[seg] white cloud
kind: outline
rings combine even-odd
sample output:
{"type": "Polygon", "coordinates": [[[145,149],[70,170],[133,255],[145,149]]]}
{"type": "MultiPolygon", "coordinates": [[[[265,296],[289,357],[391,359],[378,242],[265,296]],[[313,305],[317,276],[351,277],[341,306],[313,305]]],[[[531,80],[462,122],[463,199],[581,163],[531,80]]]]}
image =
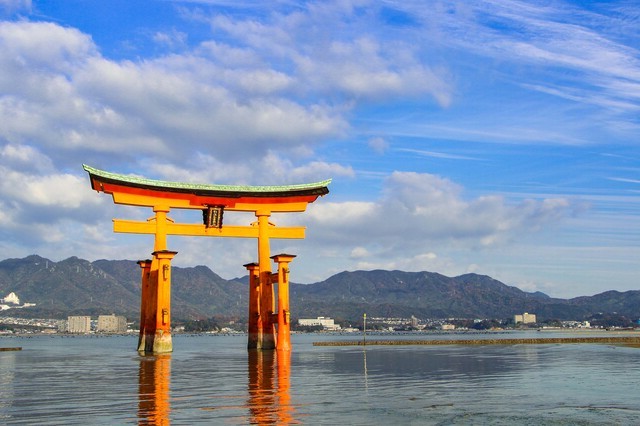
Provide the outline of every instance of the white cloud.
{"type": "Polygon", "coordinates": [[[56,155],[53,150],[75,151],[68,159],[70,163],[83,155],[109,154],[103,159],[112,161],[125,159],[130,162],[137,156],[149,155],[185,162],[190,150],[214,153],[217,159],[237,162],[261,157],[270,149],[308,153],[319,138],[343,133],[347,126],[340,113],[325,105],[300,103],[290,98],[277,95],[289,86],[291,77],[279,71],[263,67],[255,69],[222,70],[211,60],[201,57],[173,55],[146,62],[112,61],[100,56],[90,38],[76,30],[63,28],[51,23],[0,23],[0,41],[9,48],[0,53],[0,65],[3,71],[0,81],[0,114],[6,118],[0,125],[0,137],[17,144],[37,140],[42,141],[42,150],[52,156],[56,155]],[[237,94],[227,88],[237,89],[237,94]]]}
{"type": "Polygon", "coordinates": [[[0,220],[3,236],[7,241],[0,246],[0,252],[10,256],[50,253],[56,260],[64,253],[71,255],[80,255],[88,252],[85,247],[87,234],[81,231],[98,223],[110,232],[111,228],[110,221],[114,208],[108,197],[99,197],[91,190],[86,176],[57,171],[51,158],[33,146],[8,144],[0,148],[0,174],[4,177],[0,182],[0,220]]]}
{"type": "Polygon", "coordinates": [[[413,149],[403,148],[398,150],[401,151],[414,153],[418,155],[427,157],[447,159],[464,160],[479,160],[481,159],[473,157],[462,155],[453,154],[447,153],[413,149]]]}
{"type": "MultiPolygon", "coordinates": [[[[253,60],[258,56],[278,69],[287,71],[295,81],[291,81],[291,88],[296,84],[298,92],[312,96],[330,94],[334,99],[338,93],[347,102],[355,100],[431,96],[443,107],[451,103],[452,88],[448,71],[440,66],[432,68],[423,62],[413,44],[391,33],[373,29],[379,25],[377,18],[380,6],[364,1],[368,12],[363,14],[357,6],[338,3],[309,4],[304,8],[288,14],[274,14],[259,22],[255,20],[233,20],[228,16],[215,16],[211,18],[212,28],[250,48],[245,50],[235,50],[232,57],[253,60]],[[254,55],[247,55],[249,49],[254,55]]],[[[222,47],[217,44],[212,47],[217,52],[222,47]]]]}
{"type": "Polygon", "coordinates": [[[6,144],[0,148],[0,157],[2,165],[23,171],[29,170],[41,172],[49,172],[54,170],[54,165],[50,158],[44,155],[38,150],[32,146],[24,145],[6,144]]]}
{"type": "Polygon", "coordinates": [[[378,154],[382,154],[388,149],[389,145],[387,141],[384,138],[380,137],[376,137],[369,139],[368,144],[368,145],[374,152],[378,154]]]}
{"type": "Polygon", "coordinates": [[[0,11],[4,12],[7,14],[11,14],[19,12],[30,12],[32,8],[32,0],[0,0],[0,11]]]}
{"type": "Polygon", "coordinates": [[[356,247],[352,252],[350,259],[354,261],[348,268],[350,270],[372,270],[376,269],[391,270],[398,270],[415,272],[422,271],[439,271],[451,275],[457,275],[459,268],[449,259],[445,258],[441,258],[432,252],[421,253],[405,255],[390,256],[388,252],[380,253],[372,253],[363,247],[356,247]]]}
{"type": "Polygon", "coordinates": [[[638,179],[621,178],[617,177],[608,177],[607,179],[620,182],[632,183],[636,183],[640,184],[640,180],[638,179]]]}
{"type": "Polygon", "coordinates": [[[155,33],[152,38],[157,43],[161,45],[165,46],[170,49],[176,49],[185,47],[189,36],[185,33],[173,29],[169,31],[160,31],[155,33]]]}
{"type": "Polygon", "coordinates": [[[441,42],[456,49],[470,50],[494,62],[482,61],[481,68],[499,61],[504,63],[527,64],[538,67],[541,72],[532,74],[516,73],[512,78],[520,83],[538,87],[546,93],[560,95],[567,90],[582,101],[592,102],[598,106],[609,106],[614,112],[633,112],[637,109],[636,102],[638,94],[637,87],[640,80],[640,64],[637,47],[620,43],[619,30],[630,25],[625,13],[599,13],[592,7],[590,11],[564,3],[550,4],[534,4],[529,2],[473,1],[449,9],[450,13],[443,13],[437,8],[423,8],[419,1],[407,6],[425,21],[436,22],[436,28],[443,34],[441,42]],[[624,86],[631,90],[619,90],[624,86]]]}
{"type": "Polygon", "coordinates": [[[150,171],[151,175],[146,177],[160,176],[164,180],[204,183],[220,183],[258,185],[275,185],[297,183],[310,183],[338,177],[354,177],[355,173],[351,167],[320,161],[296,164],[286,157],[274,152],[268,152],[263,158],[244,163],[237,164],[219,160],[215,157],[207,154],[197,153],[188,161],[189,167],[180,166],[173,162],[166,162],[152,161],[143,163],[145,169],[150,171]]]}
{"type": "Polygon", "coordinates": [[[382,245],[387,252],[394,250],[413,250],[417,247],[437,244],[454,245],[462,243],[469,247],[482,247],[498,245],[527,234],[557,224],[574,212],[574,205],[567,199],[559,198],[539,201],[527,200],[513,206],[501,197],[493,195],[467,200],[463,198],[463,188],[451,181],[434,175],[408,172],[395,172],[387,178],[381,198],[374,202],[350,202],[338,203],[324,201],[309,208],[309,215],[314,224],[310,228],[315,238],[322,241],[331,240],[346,243],[357,240],[360,246],[368,248],[372,245],[382,245]],[[323,229],[317,235],[313,229],[323,229]]]}
{"type": "Polygon", "coordinates": [[[92,206],[99,204],[88,189],[87,181],[74,174],[57,172],[52,165],[51,159],[33,147],[24,145],[14,145],[8,144],[0,149],[0,158],[2,162],[0,166],[0,174],[4,177],[0,181],[0,194],[5,202],[12,204],[14,209],[25,208],[38,208],[47,207],[47,216],[51,216],[51,210],[62,210],[71,211],[86,205],[92,206]]]}
{"type": "Polygon", "coordinates": [[[87,183],[76,176],[68,174],[41,176],[26,176],[17,172],[8,172],[2,169],[3,175],[3,182],[0,190],[4,195],[22,203],[29,205],[42,207],[49,206],[54,206],[58,208],[73,209],[78,208],[85,203],[91,203],[86,191],[87,183]]]}
{"type": "Polygon", "coordinates": [[[352,249],[349,257],[352,259],[357,259],[366,258],[371,255],[370,254],[368,250],[364,247],[358,246],[352,249]]]}
{"type": "Polygon", "coordinates": [[[5,83],[8,78],[14,77],[13,72],[20,71],[24,73],[22,77],[45,74],[53,71],[65,73],[72,73],[75,66],[81,64],[87,56],[96,55],[96,49],[90,37],[73,28],[64,28],[55,24],[42,22],[34,23],[25,21],[13,22],[0,22],[0,39],[4,48],[0,51],[0,59],[4,67],[5,83]]]}

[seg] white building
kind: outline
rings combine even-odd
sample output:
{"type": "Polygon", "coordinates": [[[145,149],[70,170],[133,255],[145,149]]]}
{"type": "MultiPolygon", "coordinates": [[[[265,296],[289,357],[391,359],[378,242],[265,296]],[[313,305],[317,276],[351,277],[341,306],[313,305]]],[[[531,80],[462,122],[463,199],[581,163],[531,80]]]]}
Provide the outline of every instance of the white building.
{"type": "Polygon", "coordinates": [[[91,330],[91,316],[69,316],[67,323],[67,331],[70,333],[89,333],[91,330]]]}
{"type": "Polygon", "coordinates": [[[114,314],[110,315],[99,315],[98,320],[96,332],[115,333],[126,333],[127,327],[126,318],[123,316],[117,316],[114,314]]]}
{"type": "Polygon", "coordinates": [[[419,319],[412,315],[411,318],[411,326],[415,328],[417,328],[419,325],[419,319]]]}
{"type": "Polygon", "coordinates": [[[5,310],[12,309],[16,309],[30,307],[36,305],[33,303],[25,303],[22,305],[20,305],[20,300],[17,295],[13,291],[5,297],[0,299],[0,311],[5,310]]]}
{"type": "Polygon", "coordinates": [[[12,292],[4,298],[0,299],[0,311],[4,310],[8,310],[16,307],[20,304],[20,300],[14,292],[12,292]]]}
{"type": "Polygon", "coordinates": [[[302,326],[322,326],[324,330],[328,330],[333,331],[341,329],[340,325],[335,324],[333,319],[326,317],[318,317],[314,319],[299,319],[298,324],[302,326]]]}
{"type": "Polygon", "coordinates": [[[11,292],[4,298],[0,301],[2,303],[7,304],[20,305],[20,301],[17,295],[13,292],[11,292]]]}
{"type": "Polygon", "coordinates": [[[515,316],[514,314],[514,323],[516,324],[520,323],[527,324],[532,324],[537,322],[535,314],[530,314],[525,312],[521,315],[516,314],[515,316]]]}

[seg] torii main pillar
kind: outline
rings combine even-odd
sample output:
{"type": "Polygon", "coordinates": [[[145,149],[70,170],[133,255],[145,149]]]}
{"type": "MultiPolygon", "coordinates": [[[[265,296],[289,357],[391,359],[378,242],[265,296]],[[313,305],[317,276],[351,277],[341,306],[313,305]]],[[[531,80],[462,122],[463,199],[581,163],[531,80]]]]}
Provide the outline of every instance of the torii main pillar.
{"type": "Polygon", "coordinates": [[[294,256],[290,255],[273,256],[279,268],[276,274],[271,273],[270,238],[304,238],[304,227],[276,227],[269,220],[272,213],[304,212],[308,204],[329,192],[327,187],[331,180],[309,184],[282,186],[246,186],[212,185],[181,183],[153,180],[107,172],[83,165],[89,176],[94,190],[112,195],[115,204],[119,204],[152,208],[155,215],[145,222],[114,219],[114,231],[124,233],[155,234],[153,259],[139,262],[142,270],[141,320],[138,350],[147,353],[164,353],[172,351],[170,320],[170,263],[177,252],[167,250],[167,235],[251,238],[258,238],[258,264],[245,265],[250,272],[249,331],[248,349],[273,349],[290,350],[289,331],[288,270],[287,266],[294,256]],[[171,209],[195,209],[203,211],[203,224],[177,224],[167,216],[171,209]],[[258,220],[249,226],[223,226],[223,214],[228,211],[253,212],[258,220]],[[278,282],[278,312],[275,311],[273,282],[278,282]],[[277,342],[275,338],[276,323],[279,331],[277,342]],[[281,301],[281,293],[287,296],[281,301]]]}

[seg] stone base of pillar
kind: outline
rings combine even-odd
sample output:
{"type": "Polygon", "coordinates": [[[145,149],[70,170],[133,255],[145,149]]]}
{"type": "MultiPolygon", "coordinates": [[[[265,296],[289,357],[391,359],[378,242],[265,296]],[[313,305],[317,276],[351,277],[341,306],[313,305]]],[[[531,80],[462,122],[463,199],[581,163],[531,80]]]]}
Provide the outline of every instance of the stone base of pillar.
{"type": "Polygon", "coordinates": [[[249,333],[248,336],[248,343],[247,348],[250,349],[261,349],[261,344],[260,334],[258,333],[249,333]]]}
{"type": "Polygon", "coordinates": [[[276,348],[276,342],[274,334],[269,333],[265,333],[262,337],[262,344],[260,348],[260,349],[265,350],[272,350],[276,348]]]}
{"type": "Polygon", "coordinates": [[[156,332],[153,343],[153,353],[157,354],[162,353],[169,353],[173,351],[172,342],[172,336],[170,332],[167,332],[160,330],[156,332]]]}
{"type": "Polygon", "coordinates": [[[146,344],[146,337],[141,330],[139,337],[138,344],[138,349],[137,347],[138,352],[143,353],[145,352],[146,344]]]}
{"type": "Polygon", "coordinates": [[[153,334],[145,335],[141,335],[139,339],[138,352],[142,353],[151,354],[171,353],[173,351],[172,342],[172,334],[163,330],[158,330],[153,334]]]}

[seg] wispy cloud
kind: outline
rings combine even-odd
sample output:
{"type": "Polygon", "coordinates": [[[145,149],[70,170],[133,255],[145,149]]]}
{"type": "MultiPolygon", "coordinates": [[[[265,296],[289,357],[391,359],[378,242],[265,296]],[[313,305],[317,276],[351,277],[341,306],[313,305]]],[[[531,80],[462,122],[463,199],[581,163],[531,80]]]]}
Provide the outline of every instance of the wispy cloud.
{"type": "Polygon", "coordinates": [[[630,183],[635,183],[640,184],[640,179],[621,178],[617,177],[608,177],[607,179],[614,181],[630,183]]]}
{"type": "Polygon", "coordinates": [[[405,148],[399,148],[398,151],[407,152],[417,154],[421,156],[437,158],[446,159],[461,160],[465,160],[482,161],[482,159],[480,158],[448,153],[440,152],[428,151],[415,149],[405,148]]]}

